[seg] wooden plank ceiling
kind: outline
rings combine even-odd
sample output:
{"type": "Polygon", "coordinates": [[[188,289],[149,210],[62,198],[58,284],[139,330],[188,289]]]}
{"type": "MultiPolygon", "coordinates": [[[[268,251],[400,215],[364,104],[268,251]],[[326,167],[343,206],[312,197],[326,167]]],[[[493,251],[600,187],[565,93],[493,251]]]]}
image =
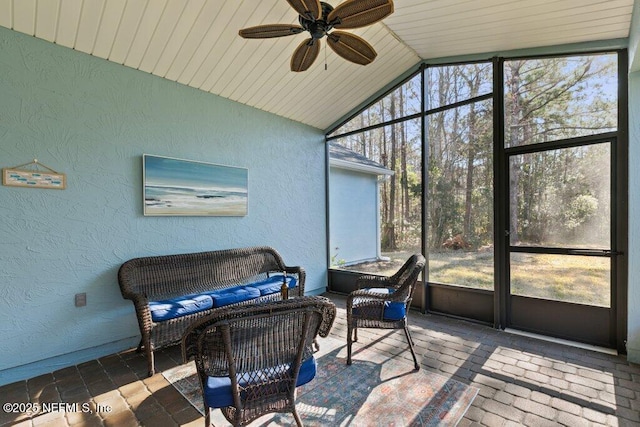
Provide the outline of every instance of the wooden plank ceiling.
{"type": "MultiPolygon", "coordinates": [[[[276,39],[246,40],[238,37],[238,30],[245,27],[271,23],[297,24],[297,13],[283,0],[0,0],[0,25],[67,47],[196,88],[324,130],[422,60],[459,55],[496,52],[514,49],[628,37],[634,0],[395,0],[395,12],[381,23],[351,31],[365,39],[379,52],[376,60],[368,66],[354,65],[340,58],[330,49],[323,48],[318,59],[308,71],[299,74],[288,71],[291,54],[307,35],[303,34],[276,39]]],[[[341,0],[328,0],[335,7],[341,0]]]]}

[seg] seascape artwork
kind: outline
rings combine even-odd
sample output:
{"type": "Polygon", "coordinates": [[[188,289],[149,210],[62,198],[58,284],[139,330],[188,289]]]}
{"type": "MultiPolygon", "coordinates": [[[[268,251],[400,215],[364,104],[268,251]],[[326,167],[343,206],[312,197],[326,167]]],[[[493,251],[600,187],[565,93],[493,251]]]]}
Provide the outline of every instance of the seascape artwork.
{"type": "Polygon", "coordinates": [[[144,216],[247,216],[248,204],[248,170],[244,168],[225,166],[209,163],[149,155],[144,154],[143,158],[144,192],[144,216]]]}

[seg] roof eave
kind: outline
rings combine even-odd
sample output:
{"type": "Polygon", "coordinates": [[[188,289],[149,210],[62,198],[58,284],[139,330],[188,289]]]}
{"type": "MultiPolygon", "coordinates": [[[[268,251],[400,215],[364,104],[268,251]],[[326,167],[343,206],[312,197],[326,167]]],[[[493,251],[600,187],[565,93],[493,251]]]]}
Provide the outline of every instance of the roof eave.
{"type": "Polygon", "coordinates": [[[330,161],[330,165],[338,168],[377,175],[381,175],[390,176],[394,174],[394,171],[384,168],[361,164],[343,160],[331,158],[330,161]]]}

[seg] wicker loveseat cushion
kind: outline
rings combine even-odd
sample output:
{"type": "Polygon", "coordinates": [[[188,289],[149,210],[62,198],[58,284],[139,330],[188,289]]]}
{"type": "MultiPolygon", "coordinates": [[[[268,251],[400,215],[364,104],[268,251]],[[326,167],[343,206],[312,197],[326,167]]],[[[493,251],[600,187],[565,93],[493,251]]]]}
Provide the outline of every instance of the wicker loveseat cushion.
{"type": "Polygon", "coordinates": [[[159,301],[150,301],[149,304],[152,320],[155,322],[163,321],[179,317],[213,308],[213,299],[208,295],[192,294],[159,301]]]}
{"type": "Polygon", "coordinates": [[[281,291],[282,281],[286,281],[288,288],[296,288],[297,281],[295,277],[289,276],[285,278],[283,274],[275,274],[266,279],[245,285],[237,286],[229,288],[225,288],[214,291],[188,295],[157,301],[150,301],[149,304],[152,320],[156,322],[164,321],[195,313],[213,308],[217,308],[246,301],[257,298],[261,296],[273,294],[281,291]]]}
{"type": "Polygon", "coordinates": [[[236,286],[238,287],[226,288],[214,291],[206,293],[213,299],[213,307],[217,308],[254,299],[260,297],[260,291],[257,289],[250,286],[236,286]]]}
{"type": "Polygon", "coordinates": [[[280,292],[283,281],[286,280],[288,288],[295,288],[297,283],[296,278],[288,275],[285,280],[283,274],[275,274],[270,277],[262,281],[250,284],[249,286],[259,289],[261,295],[267,295],[275,293],[280,292]]]}
{"type": "MultiPolygon", "coordinates": [[[[384,305],[385,303],[383,314],[383,320],[390,321],[395,321],[403,319],[406,315],[406,307],[404,302],[395,302],[385,301],[384,305]]],[[[366,291],[375,293],[386,294],[391,294],[394,292],[394,288],[365,288],[366,291]]],[[[364,307],[360,308],[356,305],[354,305],[353,310],[353,316],[358,317],[360,311],[364,312],[366,310],[364,307]]]]}
{"type": "MultiPolygon", "coordinates": [[[[234,405],[231,386],[231,381],[228,376],[220,377],[213,377],[209,376],[204,389],[204,394],[205,400],[209,407],[214,408],[220,408],[234,405]]],[[[317,364],[315,358],[312,356],[301,364],[296,386],[297,387],[307,383],[315,377],[317,370],[317,364]]],[[[247,374],[239,378],[239,386],[244,387],[250,384],[252,377],[260,378],[261,383],[270,376],[276,375],[275,368],[272,372],[268,371],[257,373],[252,373],[251,377],[247,374]]]]}

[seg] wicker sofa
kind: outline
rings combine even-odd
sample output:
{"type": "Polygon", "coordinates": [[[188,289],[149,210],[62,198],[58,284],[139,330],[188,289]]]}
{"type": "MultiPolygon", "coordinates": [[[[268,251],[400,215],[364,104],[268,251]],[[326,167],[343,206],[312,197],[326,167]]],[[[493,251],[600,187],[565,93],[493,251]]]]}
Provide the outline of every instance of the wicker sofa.
{"type": "Polygon", "coordinates": [[[287,284],[289,296],[304,296],[305,272],[301,267],[286,266],[278,252],[270,247],[263,246],[193,253],[135,258],[125,262],[119,269],[118,280],[123,298],[132,300],[140,329],[141,339],[138,350],[145,349],[150,377],[155,372],[153,351],[179,342],[185,330],[196,320],[212,313],[219,308],[281,298],[280,291],[283,283],[287,284]]]}

